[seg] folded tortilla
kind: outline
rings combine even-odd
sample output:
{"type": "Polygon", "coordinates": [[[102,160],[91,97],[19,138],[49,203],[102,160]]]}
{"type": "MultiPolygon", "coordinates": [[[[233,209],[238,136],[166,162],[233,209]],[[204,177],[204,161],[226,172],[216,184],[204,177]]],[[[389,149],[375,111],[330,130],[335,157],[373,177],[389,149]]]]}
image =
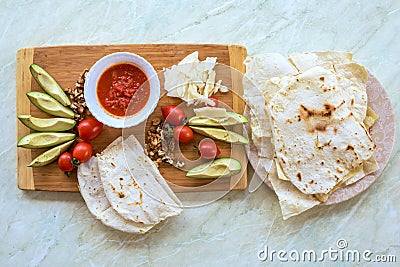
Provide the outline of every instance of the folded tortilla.
{"type": "Polygon", "coordinates": [[[269,118],[269,114],[265,113],[265,99],[264,94],[274,95],[279,88],[275,86],[276,90],[273,92],[271,89],[271,78],[289,75],[293,75],[297,74],[296,68],[291,64],[287,58],[277,53],[268,53],[266,54],[252,56],[248,56],[244,62],[246,66],[246,73],[243,78],[244,93],[244,97],[250,109],[250,123],[252,140],[257,149],[259,156],[272,159],[274,152],[271,141],[271,131],[269,118]]]}
{"type": "Polygon", "coordinates": [[[100,175],[98,167],[98,162],[97,158],[93,156],[87,162],[80,164],[77,172],[79,187],[81,193],[85,201],[90,212],[105,225],[124,232],[131,233],[138,233],[142,234],[151,229],[154,225],[146,225],[146,224],[129,221],[121,217],[112,207],[106,196],[100,180],[100,175]]]}
{"type": "Polygon", "coordinates": [[[350,87],[342,86],[344,78],[339,76],[333,71],[319,67],[313,67],[303,73],[293,77],[292,82],[278,91],[273,98],[268,106],[272,118],[274,143],[277,160],[287,178],[301,191],[306,194],[327,194],[353,169],[360,165],[366,160],[371,157],[375,149],[375,145],[365,128],[363,121],[355,116],[364,102],[364,98],[356,98],[354,94],[363,94],[365,88],[354,84],[350,87]]]}
{"type": "MultiPolygon", "coordinates": [[[[284,219],[298,214],[326,200],[333,192],[339,188],[356,182],[379,168],[373,155],[355,167],[349,166],[348,174],[330,190],[324,194],[305,194],[293,184],[282,169],[277,157],[274,161],[275,143],[272,137],[270,115],[269,109],[261,110],[263,105],[270,105],[271,101],[282,88],[287,88],[293,81],[293,77],[303,73],[310,69],[318,66],[340,77],[337,86],[348,89],[341,92],[341,98],[351,100],[343,105],[353,117],[353,125],[360,124],[361,128],[357,126],[359,130],[363,129],[369,129],[377,118],[373,110],[367,107],[367,97],[365,88],[368,77],[368,72],[364,67],[352,61],[352,54],[345,52],[337,52],[328,51],[324,52],[294,53],[287,58],[277,54],[256,55],[249,57],[245,60],[246,68],[246,74],[243,80],[244,95],[250,108],[252,139],[258,151],[261,163],[275,161],[271,169],[267,163],[265,168],[269,173],[268,178],[279,199],[284,219]],[[258,96],[263,95],[264,101],[258,96]]],[[[326,141],[321,135],[313,145],[324,145],[326,141]]],[[[291,137],[296,136],[294,128],[291,137]]],[[[368,140],[370,135],[366,133],[368,140]]]]}
{"type": "Polygon", "coordinates": [[[280,205],[283,218],[285,220],[291,217],[299,214],[315,206],[320,204],[320,201],[312,195],[305,195],[294,186],[290,181],[286,181],[278,178],[278,173],[273,171],[269,173],[268,178],[271,183],[274,190],[279,200],[280,205]]]}
{"type": "Polygon", "coordinates": [[[296,68],[300,73],[304,72],[316,66],[326,67],[331,65],[346,64],[352,62],[352,54],[347,52],[333,51],[325,51],[321,52],[311,52],[293,53],[289,55],[289,60],[296,68]]]}
{"type": "Polygon", "coordinates": [[[150,225],[154,225],[164,220],[169,217],[179,215],[182,210],[182,204],[165,181],[154,164],[145,154],[143,149],[137,139],[132,135],[120,143],[103,151],[98,157],[99,170],[101,180],[106,196],[114,210],[125,219],[137,223],[141,223],[150,225]]]}

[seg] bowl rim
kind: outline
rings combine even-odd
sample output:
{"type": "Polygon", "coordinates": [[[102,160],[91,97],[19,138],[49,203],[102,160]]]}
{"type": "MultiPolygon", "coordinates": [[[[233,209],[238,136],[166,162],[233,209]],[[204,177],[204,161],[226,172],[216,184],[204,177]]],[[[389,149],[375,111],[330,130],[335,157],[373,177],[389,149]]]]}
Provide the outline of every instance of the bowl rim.
{"type": "Polygon", "coordinates": [[[87,107],[94,117],[104,124],[114,128],[127,128],[135,126],[146,120],[154,110],[158,104],[160,96],[160,82],[157,73],[152,65],[144,58],[132,52],[116,52],[104,56],[94,63],[91,67],[86,77],[84,87],[84,96],[87,107]],[[125,62],[132,64],[140,68],[146,75],[149,80],[145,81],[150,83],[150,93],[149,98],[145,106],[137,113],[127,117],[123,116],[123,117],[114,116],[104,110],[98,100],[97,93],[97,86],[98,80],[103,72],[110,67],[116,64],[125,62]]]}

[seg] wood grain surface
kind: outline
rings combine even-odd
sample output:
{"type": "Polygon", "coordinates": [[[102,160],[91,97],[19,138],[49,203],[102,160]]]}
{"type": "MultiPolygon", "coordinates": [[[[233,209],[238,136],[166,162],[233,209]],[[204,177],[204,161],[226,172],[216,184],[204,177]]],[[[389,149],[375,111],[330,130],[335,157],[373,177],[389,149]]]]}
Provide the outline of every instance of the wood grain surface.
{"type": "MultiPolygon", "coordinates": [[[[246,50],[243,46],[231,45],[197,44],[129,44],[125,45],[68,46],[39,47],[19,49],[17,53],[17,102],[17,114],[30,114],[36,117],[50,117],[39,110],[31,104],[25,94],[30,91],[43,91],[30,75],[29,65],[34,62],[47,70],[59,83],[63,88],[73,87],[83,69],[89,68],[99,59],[108,54],[122,51],[135,53],[147,59],[153,66],[157,72],[176,64],[187,55],[195,51],[199,51],[199,57],[201,61],[208,57],[217,57],[217,79],[221,79],[225,85],[234,90],[224,94],[218,92],[217,97],[235,111],[242,114],[244,109],[244,103],[242,99],[243,90],[241,81],[244,70],[243,60],[246,56],[246,50]]],[[[244,164],[242,173],[233,177],[214,180],[210,179],[192,179],[185,177],[185,172],[167,164],[162,164],[159,169],[164,178],[168,180],[174,191],[208,191],[238,189],[245,189],[247,185],[247,161],[244,146],[232,145],[216,141],[221,150],[221,157],[231,157],[236,158],[244,164]]],[[[26,166],[34,157],[46,150],[38,149],[33,150],[17,148],[18,162],[17,168],[18,176],[18,188],[25,190],[36,190],[55,191],[78,192],[77,181],[75,172],[69,178],[58,168],[56,162],[42,168],[30,168],[26,166]]],[[[150,120],[157,117],[161,117],[160,106],[170,104],[181,104],[181,99],[167,97],[162,89],[159,105],[146,124],[124,130],[105,127],[101,135],[92,142],[94,153],[100,152],[111,142],[120,135],[126,136],[133,133],[140,139],[144,139],[145,130],[149,127],[150,120]]],[[[179,146],[183,154],[189,161],[197,158],[192,146],[205,137],[196,134],[193,142],[179,146]]],[[[17,121],[18,140],[31,131],[18,121],[17,121]]],[[[242,131],[242,127],[234,127],[234,131],[242,131]]],[[[163,87],[162,74],[160,74],[161,88],[163,87]]]]}

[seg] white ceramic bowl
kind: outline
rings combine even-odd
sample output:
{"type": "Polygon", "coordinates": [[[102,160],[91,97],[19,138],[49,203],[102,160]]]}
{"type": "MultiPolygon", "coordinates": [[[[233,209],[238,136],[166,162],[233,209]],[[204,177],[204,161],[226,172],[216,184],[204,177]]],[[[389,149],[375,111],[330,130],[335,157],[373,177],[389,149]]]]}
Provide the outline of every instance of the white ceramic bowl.
{"type": "Polygon", "coordinates": [[[156,72],[150,63],[140,56],[133,53],[123,52],[116,52],[118,53],[113,53],[106,56],[97,61],[91,68],[86,77],[84,88],[84,96],[87,106],[94,117],[105,125],[116,128],[128,128],[137,125],[146,120],[156,107],[160,96],[160,83],[156,72]],[[98,99],[96,90],[98,81],[102,73],[107,69],[118,63],[130,63],[141,69],[146,75],[150,84],[150,93],[148,102],[139,112],[131,116],[119,117],[111,114],[104,110],[98,99]]]}

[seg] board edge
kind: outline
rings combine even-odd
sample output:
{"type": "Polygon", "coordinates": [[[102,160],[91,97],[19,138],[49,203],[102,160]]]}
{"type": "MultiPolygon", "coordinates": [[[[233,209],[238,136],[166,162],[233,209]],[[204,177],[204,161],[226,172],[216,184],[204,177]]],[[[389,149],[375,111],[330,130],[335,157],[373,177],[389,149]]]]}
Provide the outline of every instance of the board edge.
{"type": "MultiPolygon", "coordinates": [[[[31,78],[29,70],[28,72],[29,67],[33,62],[34,52],[34,48],[22,48],[17,51],[16,68],[16,114],[30,114],[30,103],[25,95],[31,88],[31,78]]],[[[19,189],[24,190],[35,190],[35,186],[32,168],[26,166],[31,158],[31,149],[17,148],[17,184],[19,189]]],[[[30,133],[30,130],[21,124],[16,116],[17,130],[16,136],[18,141],[25,135],[30,133]]]]}
{"type": "MultiPolygon", "coordinates": [[[[243,94],[242,76],[245,71],[244,61],[247,55],[247,51],[244,46],[238,45],[232,44],[234,45],[228,45],[228,51],[229,55],[230,65],[232,67],[231,72],[232,88],[234,92],[232,96],[232,102],[233,110],[238,113],[243,114],[245,105],[244,101],[241,97],[243,94]]],[[[243,190],[247,188],[247,183],[248,177],[247,173],[248,165],[247,163],[242,172],[242,177],[239,179],[232,177],[231,182],[230,189],[237,190],[243,190]]],[[[235,146],[239,146],[244,151],[238,155],[240,162],[247,162],[246,155],[243,145],[232,145],[235,146]]]]}

